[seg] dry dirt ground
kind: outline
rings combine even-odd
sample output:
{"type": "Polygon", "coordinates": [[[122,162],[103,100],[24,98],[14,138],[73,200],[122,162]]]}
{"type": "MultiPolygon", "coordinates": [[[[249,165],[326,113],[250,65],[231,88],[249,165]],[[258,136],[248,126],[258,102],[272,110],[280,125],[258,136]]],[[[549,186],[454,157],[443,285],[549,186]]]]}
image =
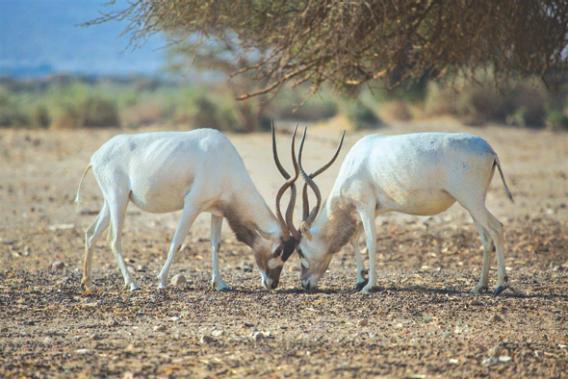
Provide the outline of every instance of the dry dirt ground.
{"type": "MultiPolygon", "coordinates": [[[[297,257],[293,257],[285,269],[279,289],[270,293],[261,288],[251,252],[232,236],[225,224],[221,258],[223,274],[233,291],[220,293],[209,289],[210,258],[206,215],[198,220],[187,239],[188,247],[178,255],[170,274],[183,273],[188,280],[185,286],[157,292],[155,276],[163,263],[168,243],[179,214],[149,215],[130,206],[124,232],[124,253],[143,290],[134,293],[126,292],[109,249],[101,238],[94,255],[96,295],[83,296],[80,287],[80,268],[83,251],[83,231],[93,220],[102,199],[90,173],[85,183],[82,211],[77,213],[72,203],[78,180],[90,156],[101,143],[120,130],[94,131],[0,131],[0,377],[178,377],[256,376],[269,377],[321,376],[326,377],[566,377],[568,373],[568,135],[493,127],[472,130],[443,121],[427,124],[400,125],[382,129],[383,134],[423,130],[469,131],[485,137],[499,154],[517,203],[508,203],[498,178],[494,178],[488,197],[488,206],[506,226],[506,265],[514,290],[495,298],[490,295],[473,296],[468,293],[478,279],[481,263],[481,244],[467,214],[457,205],[440,216],[424,218],[395,215],[377,219],[379,276],[378,290],[367,297],[354,292],[355,268],[350,247],[337,254],[318,291],[307,293],[299,290],[297,257]],[[62,271],[49,269],[55,260],[65,263],[62,271]]],[[[269,134],[231,136],[253,178],[270,205],[281,181],[272,163],[269,134]]],[[[315,127],[308,145],[307,166],[321,164],[333,150],[339,131],[332,125],[326,129],[315,127]]],[[[324,194],[328,192],[338,168],[338,163],[318,181],[324,194]]],[[[364,133],[349,133],[346,149],[364,133]]],[[[496,276],[493,262],[490,285],[494,286],[496,276]]],[[[282,135],[280,147],[284,156],[286,135],[282,135]]]]}

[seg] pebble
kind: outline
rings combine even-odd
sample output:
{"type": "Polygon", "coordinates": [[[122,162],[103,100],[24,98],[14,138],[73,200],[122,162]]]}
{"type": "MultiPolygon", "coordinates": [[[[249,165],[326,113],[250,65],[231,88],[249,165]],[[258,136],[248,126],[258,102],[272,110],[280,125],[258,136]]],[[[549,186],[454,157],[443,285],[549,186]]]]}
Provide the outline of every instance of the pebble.
{"type": "Polygon", "coordinates": [[[77,354],[81,354],[81,355],[90,353],[90,350],[88,349],[84,349],[85,348],[81,349],[77,349],[76,352],[77,354]]]}
{"type": "Polygon", "coordinates": [[[202,337],[201,335],[200,342],[202,344],[212,344],[216,342],[215,338],[212,337],[207,335],[203,335],[202,337]]]}
{"type": "Polygon", "coordinates": [[[258,342],[263,339],[270,337],[270,333],[265,333],[260,331],[256,331],[251,334],[251,338],[256,342],[258,342]]]}
{"type": "Polygon", "coordinates": [[[177,287],[181,287],[187,283],[185,276],[182,274],[177,274],[172,277],[171,282],[170,282],[172,286],[177,287]]]}
{"type": "Polygon", "coordinates": [[[51,225],[47,228],[51,231],[66,230],[70,230],[74,228],[74,224],[54,224],[56,225],[51,225]]]}
{"type": "Polygon", "coordinates": [[[166,330],[166,326],[164,325],[155,325],[153,328],[154,331],[164,331],[166,330]]]}
{"type": "Polygon", "coordinates": [[[64,269],[65,267],[65,266],[64,262],[60,261],[54,261],[51,265],[51,270],[54,271],[60,271],[64,269]]]}
{"type": "Polygon", "coordinates": [[[245,262],[241,265],[243,273],[244,272],[252,272],[253,270],[253,265],[247,262],[245,262]]]}
{"type": "Polygon", "coordinates": [[[211,335],[214,337],[220,337],[223,333],[223,331],[221,330],[215,330],[211,332],[211,335]]]}
{"type": "Polygon", "coordinates": [[[359,325],[360,327],[364,327],[368,325],[368,321],[367,319],[363,319],[359,321],[359,325]]]}
{"type": "Polygon", "coordinates": [[[498,357],[498,361],[501,363],[506,363],[511,361],[513,359],[509,356],[507,356],[503,355],[505,356],[500,356],[498,357]]]}

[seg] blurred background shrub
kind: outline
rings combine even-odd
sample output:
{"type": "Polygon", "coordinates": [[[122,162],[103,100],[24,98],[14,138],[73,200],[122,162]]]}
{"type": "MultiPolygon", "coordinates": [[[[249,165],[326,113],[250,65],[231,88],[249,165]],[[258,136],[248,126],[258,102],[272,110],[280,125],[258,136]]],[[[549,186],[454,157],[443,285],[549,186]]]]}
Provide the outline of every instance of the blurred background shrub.
{"type": "Polygon", "coordinates": [[[568,83],[552,92],[538,79],[508,80],[506,85],[497,88],[491,72],[483,71],[470,80],[461,76],[443,82],[424,80],[419,83],[412,83],[394,90],[388,90],[379,84],[362,92],[356,97],[339,96],[327,88],[312,96],[308,87],[284,88],[268,97],[254,97],[245,101],[235,100],[235,90],[220,82],[196,85],[183,81],[138,77],[127,78],[105,77],[96,78],[59,75],[35,80],[0,79],[0,127],[69,129],[78,127],[97,128],[113,127],[136,128],[157,125],[186,129],[208,127],[235,132],[249,132],[269,129],[270,120],[301,122],[319,122],[340,116],[350,124],[344,127],[353,129],[376,128],[391,122],[407,122],[417,119],[451,116],[466,125],[475,126],[498,124],[516,127],[543,128],[558,131],[568,130],[568,83]]]}

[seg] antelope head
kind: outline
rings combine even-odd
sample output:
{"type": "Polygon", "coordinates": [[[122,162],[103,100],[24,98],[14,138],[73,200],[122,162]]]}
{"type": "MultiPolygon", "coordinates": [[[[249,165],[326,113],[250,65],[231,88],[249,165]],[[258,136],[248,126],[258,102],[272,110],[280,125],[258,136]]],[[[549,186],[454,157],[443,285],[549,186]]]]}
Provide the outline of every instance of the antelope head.
{"type": "MultiPolygon", "coordinates": [[[[330,221],[326,219],[322,220],[322,225],[317,225],[314,229],[312,226],[318,217],[321,207],[322,201],[321,192],[313,179],[325,171],[333,164],[340,152],[345,136],[345,132],[343,132],[340,142],[332,158],[323,166],[310,174],[307,174],[302,165],[302,156],[306,134],[305,128],[299,149],[298,164],[301,174],[305,182],[302,193],[303,205],[303,220],[299,228],[300,238],[297,248],[300,258],[300,264],[301,268],[300,279],[303,288],[307,290],[315,288],[319,280],[328,267],[332,257],[332,253],[329,249],[330,243],[322,226],[330,221]],[[308,195],[308,187],[313,191],[316,198],[316,206],[310,211],[308,195]]],[[[326,218],[330,215],[321,215],[326,218]]]]}
{"type": "Polygon", "coordinates": [[[278,191],[276,197],[276,215],[281,230],[281,234],[278,239],[270,248],[270,255],[260,254],[255,255],[257,263],[261,271],[261,280],[264,287],[268,289],[273,289],[278,286],[280,275],[284,264],[294,252],[301,237],[300,234],[293,224],[293,215],[296,198],[296,189],[295,182],[299,176],[299,166],[296,157],[295,142],[297,126],[292,136],[291,147],[291,154],[294,171],[293,176],[288,173],[279,160],[276,144],[275,129],[273,125],[272,130],[272,143],[273,157],[278,170],[286,181],[278,191]],[[285,216],[282,215],[280,204],[283,195],[290,188],[290,193],[289,202],[285,212],[285,216]]]}

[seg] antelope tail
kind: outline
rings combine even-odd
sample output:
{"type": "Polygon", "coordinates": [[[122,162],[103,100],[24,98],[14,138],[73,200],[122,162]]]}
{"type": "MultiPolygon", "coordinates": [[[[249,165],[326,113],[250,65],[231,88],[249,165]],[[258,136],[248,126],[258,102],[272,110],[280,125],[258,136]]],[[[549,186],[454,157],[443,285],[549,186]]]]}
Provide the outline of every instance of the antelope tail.
{"type": "Polygon", "coordinates": [[[503,183],[506,194],[510,201],[514,203],[513,195],[512,194],[506,182],[498,157],[496,157],[494,163],[494,168],[496,165],[503,183]]]}
{"type": "Polygon", "coordinates": [[[80,182],[77,191],[76,196],[74,201],[76,205],[77,210],[78,209],[80,202],[80,192],[81,186],[86,175],[91,168],[91,164],[89,164],[85,169],[80,180],[80,182]]]}

